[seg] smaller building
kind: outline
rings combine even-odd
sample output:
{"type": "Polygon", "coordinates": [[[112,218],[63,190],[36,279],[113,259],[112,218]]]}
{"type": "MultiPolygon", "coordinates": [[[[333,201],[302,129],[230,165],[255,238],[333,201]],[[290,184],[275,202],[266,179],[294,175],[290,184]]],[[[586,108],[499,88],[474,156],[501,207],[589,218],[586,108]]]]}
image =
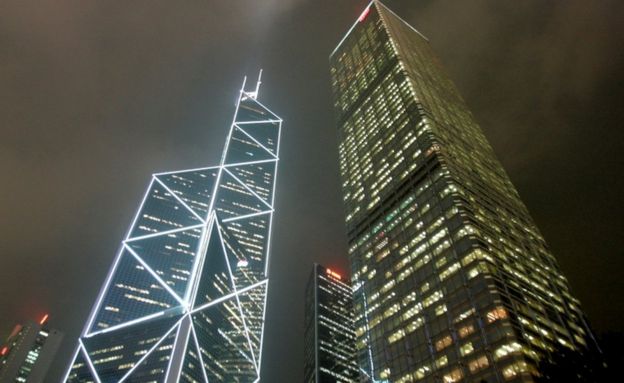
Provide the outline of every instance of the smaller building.
{"type": "Polygon", "coordinates": [[[42,383],[64,335],[57,330],[50,330],[47,325],[48,315],[45,315],[39,322],[28,321],[24,324],[17,324],[0,350],[0,383],[13,383],[17,382],[42,383]]]}
{"type": "Polygon", "coordinates": [[[305,350],[304,383],[358,383],[359,375],[356,359],[355,337],[351,286],[336,272],[317,264],[315,264],[306,289],[305,312],[305,350]]]}

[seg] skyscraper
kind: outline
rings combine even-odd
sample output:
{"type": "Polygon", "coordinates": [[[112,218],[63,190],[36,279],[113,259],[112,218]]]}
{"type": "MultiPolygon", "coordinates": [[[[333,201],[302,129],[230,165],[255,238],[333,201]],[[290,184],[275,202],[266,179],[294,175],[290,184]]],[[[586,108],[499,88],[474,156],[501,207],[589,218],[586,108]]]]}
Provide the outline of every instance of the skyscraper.
{"type": "Polygon", "coordinates": [[[337,273],[318,264],[315,264],[306,288],[305,311],[305,350],[304,383],[354,383],[359,382],[359,375],[356,357],[352,297],[350,284],[337,273]]]}
{"type": "Polygon", "coordinates": [[[538,359],[561,347],[579,351],[592,339],[578,301],[571,295],[569,285],[522,201],[455,86],[442,69],[426,38],[377,0],[369,4],[330,56],[330,68],[340,136],[339,152],[356,317],[356,331],[360,365],[374,381],[405,382],[513,381],[533,382],[538,359]]]}
{"type": "Polygon", "coordinates": [[[48,327],[48,315],[46,314],[39,322],[28,321],[23,324],[17,324],[6,341],[0,348],[0,383],[18,383],[22,382],[35,383],[42,383],[61,343],[63,336],[62,332],[48,327]]]}
{"type": "Polygon", "coordinates": [[[258,382],[260,373],[263,329],[268,279],[269,246],[280,135],[282,120],[257,100],[259,81],[254,91],[241,90],[221,160],[218,166],[155,174],[88,320],[66,378],[66,382],[258,382]]]}

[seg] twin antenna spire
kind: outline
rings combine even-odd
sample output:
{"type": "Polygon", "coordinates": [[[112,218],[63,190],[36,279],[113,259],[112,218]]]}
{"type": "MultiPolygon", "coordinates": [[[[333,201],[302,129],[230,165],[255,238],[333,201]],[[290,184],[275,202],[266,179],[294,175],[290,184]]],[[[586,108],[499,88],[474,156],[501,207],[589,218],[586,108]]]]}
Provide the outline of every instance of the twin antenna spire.
{"type": "Polygon", "coordinates": [[[247,77],[245,75],[243,82],[242,91],[246,96],[255,100],[258,96],[259,90],[261,83],[262,69],[260,69],[257,80],[256,87],[254,91],[245,91],[245,86],[247,77]]]}

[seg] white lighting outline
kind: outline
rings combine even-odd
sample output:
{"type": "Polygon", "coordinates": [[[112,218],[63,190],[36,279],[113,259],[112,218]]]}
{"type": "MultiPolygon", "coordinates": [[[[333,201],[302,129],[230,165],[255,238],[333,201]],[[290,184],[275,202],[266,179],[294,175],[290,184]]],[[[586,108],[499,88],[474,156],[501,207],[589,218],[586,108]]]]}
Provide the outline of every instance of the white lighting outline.
{"type": "Polygon", "coordinates": [[[72,362],[64,375],[64,377],[62,380],[62,382],[66,382],[68,380],[69,376],[70,375],[76,360],[80,351],[80,346],[78,346],[77,348],[76,346],[76,351],[73,353],[72,362]]]}
{"type": "MultiPolygon", "coordinates": [[[[125,379],[129,377],[134,370],[138,368],[145,359],[149,357],[154,350],[163,342],[176,327],[178,327],[182,319],[182,318],[175,323],[173,327],[172,327],[150,348],[148,352],[141,357],[134,365],[133,367],[129,369],[126,373],[117,383],[122,383],[125,379]]],[[[174,342],[175,344],[175,339],[174,342]]]]}
{"type": "Polygon", "coordinates": [[[278,158],[274,156],[274,158],[263,160],[259,160],[243,162],[233,163],[224,164],[223,167],[226,168],[237,167],[249,165],[266,163],[273,162],[277,162],[278,158]]]}
{"type": "Polygon", "coordinates": [[[158,177],[166,175],[182,174],[196,172],[207,170],[217,169],[220,167],[217,165],[213,166],[205,167],[194,168],[182,170],[168,171],[156,173],[153,174],[154,177],[158,177]]]}
{"type": "Polygon", "coordinates": [[[265,146],[265,145],[261,143],[249,133],[242,128],[236,124],[235,123],[235,127],[241,132],[249,138],[256,144],[260,146],[261,149],[263,149],[268,152],[271,157],[276,158],[278,157],[273,153],[273,151],[269,149],[265,146]]]}
{"type": "Polygon", "coordinates": [[[210,383],[209,382],[206,371],[206,366],[203,360],[202,352],[200,347],[195,328],[194,327],[194,323],[193,318],[191,314],[189,314],[189,316],[191,320],[191,331],[194,341],[198,356],[199,362],[200,360],[202,374],[204,378],[206,383],[210,383]]]}
{"type": "Polygon", "coordinates": [[[89,356],[86,348],[84,344],[81,339],[79,339],[79,343],[81,350],[82,348],[83,357],[86,361],[89,369],[90,369],[91,373],[96,381],[97,383],[101,383],[101,381],[93,364],[89,356]]]}
{"type": "Polygon", "coordinates": [[[274,211],[272,208],[271,210],[263,211],[235,217],[232,217],[221,220],[222,223],[227,223],[235,221],[242,220],[255,217],[272,213],[274,211]]]}
{"type": "Polygon", "coordinates": [[[130,226],[124,238],[88,318],[87,323],[82,333],[71,363],[63,379],[68,379],[75,361],[81,352],[85,359],[89,369],[97,383],[101,383],[100,379],[82,340],[98,335],[109,333],[161,317],[171,310],[176,310],[177,306],[96,331],[89,332],[95,321],[125,252],[129,253],[182,307],[183,315],[126,373],[117,383],[127,380],[140,364],[177,328],[169,361],[164,378],[169,379],[171,374],[178,374],[178,380],[183,369],[188,343],[191,335],[201,366],[202,374],[206,383],[209,383],[200,345],[196,332],[193,315],[225,301],[234,298],[241,318],[251,357],[236,347],[240,353],[253,364],[258,375],[256,382],[260,381],[260,373],[268,288],[268,264],[270,249],[275,193],[281,136],[282,119],[256,99],[261,81],[261,72],[254,92],[245,92],[246,76],[240,91],[235,110],[219,165],[182,170],[161,172],[153,174],[130,226]],[[189,231],[201,229],[201,234],[196,248],[193,266],[184,297],[180,297],[130,245],[134,242],[189,231]],[[265,279],[239,289],[234,279],[226,245],[223,239],[221,223],[227,223],[256,217],[268,215],[268,228],[264,258],[265,265],[264,270],[265,279]],[[146,202],[153,194],[153,187],[157,183],[200,222],[188,226],[140,235],[132,236],[140,217],[145,214],[144,209],[146,202]],[[207,247],[210,241],[215,222],[234,291],[197,307],[193,307],[199,288],[201,271],[207,266],[207,247]],[[209,208],[204,219],[180,197],[161,177],[169,175],[181,175],[215,169],[217,173],[215,178],[206,175],[209,180],[213,180],[212,192],[209,196],[209,208]],[[262,202],[269,209],[248,214],[235,215],[222,220],[217,216],[215,208],[222,181],[222,175],[224,171],[248,192],[262,202]],[[240,167],[275,162],[273,185],[270,191],[270,203],[261,197],[228,168],[240,167]],[[254,351],[251,334],[240,298],[252,290],[264,287],[264,291],[258,355],[254,351]],[[235,129],[239,130],[255,144],[268,153],[271,158],[250,161],[227,163],[228,150],[235,129]],[[270,124],[277,129],[277,143],[274,151],[270,150],[251,134],[245,130],[244,125],[270,124]],[[277,119],[237,121],[241,100],[252,98],[256,104],[277,119]],[[182,322],[188,318],[190,328],[187,336],[179,371],[172,372],[172,362],[181,332],[182,322]]]}
{"type": "Polygon", "coordinates": [[[252,345],[249,334],[249,330],[246,324],[246,318],[243,312],[239,297],[240,293],[237,291],[237,287],[235,279],[232,273],[227,250],[223,240],[223,237],[221,233],[221,227],[217,221],[217,226],[222,248],[224,252],[227,266],[234,289],[236,301],[243,325],[245,332],[245,336],[247,339],[249,350],[251,354],[253,360],[252,361],[255,367],[257,372],[259,373],[258,366],[254,354],[252,345]]]}
{"type": "Polygon", "coordinates": [[[184,307],[187,303],[181,299],[167,284],[138,254],[132,249],[124,243],[124,245],[134,258],[145,268],[168,293],[184,307]]]}
{"type": "Polygon", "coordinates": [[[200,216],[181,199],[176,193],[172,190],[162,181],[157,177],[154,176],[154,179],[170,194],[181,204],[198,219],[201,221],[199,222],[205,223],[204,219],[200,216]]]}
{"type": "Polygon", "coordinates": [[[273,207],[255,192],[245,183],[237,177],[231,172],[226,168],[224,168],[225,171],[239,183],[249,192],[251,193],[265,205],[270,209],[273,209],[273,207]]]}
{"type": "Polygon", "coordinates": [[[194,304],[199,286],[200,282],[200,278],[197,277],[204,266],[208,246],[212,233],[214,223],[216,216],[214,211],[210,211],[207,219],[207,223],[202,234],[202,239],[201,239],[196,258],[197,258],[194,268],[191,275],[191,288],[187,291],[186,302],[187,310],[190,310],[194,304]]]}
{"type": "Polygon", "coordinates": [[[236,124],[239,125],[244,125],[263,124],[275,124],[280,123],[284,120],[280,119],[269,119],[265,120],[261,120],[245,121],[237,121],[236,124]]]}
{"type": "Polygon", "coordinates": [[[166,310],[158,312],[122,323],[117,325],[93,332],[91,332],[83,336],[84,339],[87,339],[97,335],[106,333],[117,330],[137,324],[159,317],[165,314],[166,310]]]}
{"type": "Polygon", "coordinates": [[[206,224],[196,224],[198,225],[189,226],[160,232],[156,233],[148,234],[130,238],[122,242],[128,243],[146,239],[162,236],[167,236],[173,234],[191,230],[203,228],[206,224]]]}
{"type": "Polygon", "coordinates": [[[235,292],[228,294],[212,300],[209,302],[193,309],[190,313],[193,314],[204,310],[210,307],[223,302],[230,299],[236,295],[246,292],[267,283],[269,279],[263,279],[263,280],[255,283],[235,292]]]}
{"type": "MultiPolygon", "coordinates": [[[[171,371],[170,371],[173,359],[173,355],[176,349],[176,348],[179,338],[180,331],[182,327],[182,321],[189,316],[186,315],[182,317],[182,318],[178,323],[178,328],[175,335],[172,350],[169,359],[168,364],[165,375],[165,378],[163,382],[168,382],[169,376],[171,371]]],[[[181,365],[180,371],[183,368],[184,358],[183,359],[181,365]]],[[[184,347],[184,351],[186,351],[186,344],[184,347]]],[[[187,343],[188,341],[188,336],[187,338],[187,343]]]]}
{"type": "MultiPolygon", "coordinates": [[[[264,273],[266,278],[270,277],[268,276],[268,268],[270,253],[271,239],[273,216],[273,210],[269,219],[269,225],[267,239],[267,245],[265,253],[265,268],[264,273]]],[[[276,162],[275,166],[272,192],[272,196],[271,205],[274,206],[276,185],[277,177],[278,163],[276,162]]],[[[277,149],[277,153],[279,153],[281,142],[281,121],[278,127],[277,149]]],[[[263,320],[264,323],[264,317],[263,320]]]]}

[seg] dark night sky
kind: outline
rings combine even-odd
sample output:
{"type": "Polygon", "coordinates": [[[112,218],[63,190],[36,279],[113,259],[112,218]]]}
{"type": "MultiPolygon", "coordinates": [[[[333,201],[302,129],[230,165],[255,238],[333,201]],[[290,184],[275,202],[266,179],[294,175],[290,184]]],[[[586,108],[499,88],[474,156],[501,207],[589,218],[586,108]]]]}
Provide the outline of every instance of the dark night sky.
{"type": "MultiPolygon", "coordinates": [[[[0,333],[3,338],[15,323],[50,311],[53,325],[68,334],[49,381],[56,382],[67,363],[85,319],[153,172],[214,165],[219,159],[243,74],[254,77],[259,67],[265,70],[260,99],[285,119],[277,194],[263,368],[264,382],[297,382],[302,380],[303,290],[313,260],[346,269],[346,244],[338,177],[336,131],[331,101],[327,57],[364,7],[366,1],[330,0],[129,1],[5,0],[0,4],[0,169],[0,333]]],[[[623,329],[624,260],[622,191],[624,98],[624,1],[561,1],[438,1],[390,0],[386,3],[427,36],[479,121],[546,238],[597,332],[623,329]]]]}

